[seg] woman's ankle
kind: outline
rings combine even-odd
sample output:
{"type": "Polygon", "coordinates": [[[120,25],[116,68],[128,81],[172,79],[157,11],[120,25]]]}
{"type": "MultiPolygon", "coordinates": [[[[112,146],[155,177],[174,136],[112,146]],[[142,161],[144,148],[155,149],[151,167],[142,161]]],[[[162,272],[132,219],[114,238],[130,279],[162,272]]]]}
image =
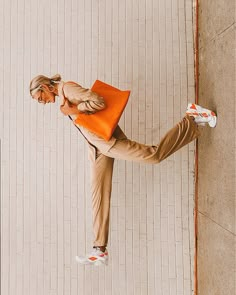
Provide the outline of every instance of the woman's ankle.
{"type": "Polygon", "coordinates": [[[94,248],[99,248],[101,250],[99,251],[105,252],[106,248],[106,246],[94,246],[94,248]]]}

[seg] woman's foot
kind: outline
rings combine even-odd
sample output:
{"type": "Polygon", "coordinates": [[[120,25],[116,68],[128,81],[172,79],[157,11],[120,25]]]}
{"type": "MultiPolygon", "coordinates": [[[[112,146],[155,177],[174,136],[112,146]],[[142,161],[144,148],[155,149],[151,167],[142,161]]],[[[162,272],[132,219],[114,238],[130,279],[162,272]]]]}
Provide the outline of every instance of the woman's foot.
{"type": "Polygon", "coordinates": [[[98,247],[94,247],[91,253],[87,254],[84,256],[76,256],[76,258],[75,258],[78,263],[85,265],[96,265],[96,266],[104,264],[107,265],[108,263],[108,252],[105,247],[101,247],[102,249],[102,250],[98,247]],[[104,251],[102,251],[103,250],[104,248],[104,251]]]}
{"type": "Polygon", "coordinates": [[[204,108],[196,104],[190,103],[187,108],[186,114],[190,116],[194,117],[195,122],[199,125],[205,125],[205,123],[208,123],[209,126],[213,128],[215,127],[217,122],[217,118],[216,114],[212,111],[204,108]]]}

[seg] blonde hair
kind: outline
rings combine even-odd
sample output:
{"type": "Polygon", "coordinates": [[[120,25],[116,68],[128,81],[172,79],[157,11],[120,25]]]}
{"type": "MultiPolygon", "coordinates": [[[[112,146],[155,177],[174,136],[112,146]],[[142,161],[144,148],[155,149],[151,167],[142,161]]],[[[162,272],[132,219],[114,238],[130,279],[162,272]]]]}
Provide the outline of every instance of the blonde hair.
{"type": "Polygon", "coordinates": [[[30,83],[30,92],[31,96],[39,90],[41,89],[42,84],[49,85],[47,86],[53,85],[60,82],[61,81],[61,77],[58,73],[50,78],[43,75],[39,75],[32,79],[30,83]]]}

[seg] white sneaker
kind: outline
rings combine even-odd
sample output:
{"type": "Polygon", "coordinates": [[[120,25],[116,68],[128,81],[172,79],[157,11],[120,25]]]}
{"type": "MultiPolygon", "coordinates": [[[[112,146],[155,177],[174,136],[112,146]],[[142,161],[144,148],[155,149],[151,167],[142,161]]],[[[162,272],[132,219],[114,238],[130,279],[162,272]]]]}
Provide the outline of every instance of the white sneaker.
{"type": "Polygon", "coordinates": [[[200,125],[205,125],[203,124],[208,123],[209,126],[213,128],[215,127],[217,122],[217,118],[216,114],[212,111],[208,109],[206,109],[196,104],[189,103],[187,109],[186,114],[187,114],[194,117],[196,123],[200,125]]]}
{"type": "Polygon", "coordinates": [[[85,265],[94,265],[98,266],[103,264],[107,265],[108,263],[108,252],[106,249],[105,252],[102,252],[99,247],[94,247],[91,253],[84,256],[76,256],[75,258],[78,263],[85,265]]]}

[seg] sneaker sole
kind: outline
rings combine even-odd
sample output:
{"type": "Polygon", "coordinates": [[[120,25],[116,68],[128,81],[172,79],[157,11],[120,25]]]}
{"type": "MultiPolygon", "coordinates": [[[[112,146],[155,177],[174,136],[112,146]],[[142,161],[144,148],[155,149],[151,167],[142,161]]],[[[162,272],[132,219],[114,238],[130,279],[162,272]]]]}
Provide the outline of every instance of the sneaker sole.
{"type": "Polygon", "coordinates": [[[217,116],[215,115],[213,116],[212,117],[212,118],[210,122],[208,122],[208,123],[211,128],[215,128],[217,124],[217,116]]]}
{"type": "Polygon", "coordinates": [[[75,257],[76,262],[77,262],[82,265],[93,265],[97,266],[104,265],[108,265],[108,260],[102,261],[103,260],[90,261],[86,260],[88,261],[84,261],[80,260],[78,256],[75,257]]]}

